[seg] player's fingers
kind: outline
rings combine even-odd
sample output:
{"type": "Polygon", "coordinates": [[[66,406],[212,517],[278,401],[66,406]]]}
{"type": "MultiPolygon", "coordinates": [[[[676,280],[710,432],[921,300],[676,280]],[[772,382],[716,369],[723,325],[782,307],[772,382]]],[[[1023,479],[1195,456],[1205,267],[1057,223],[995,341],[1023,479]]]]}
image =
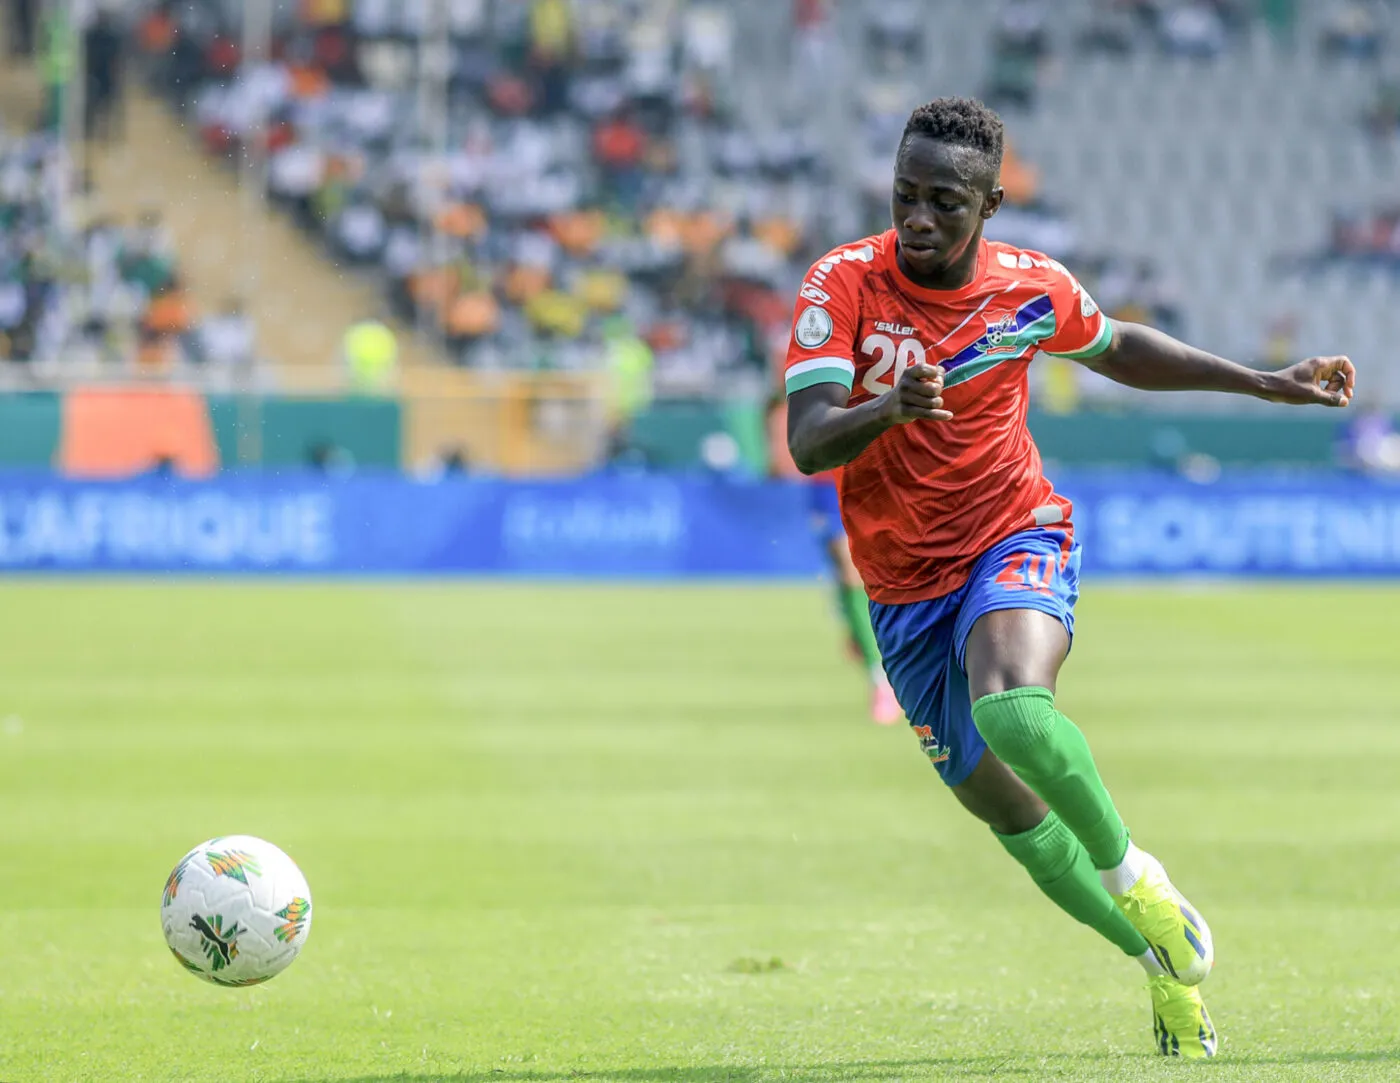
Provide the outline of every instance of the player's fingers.
{"type": "Polygon", "coordinates": [[[904,390],[900,397],[902,401],[925,406],[931,405],[935,402],[941,402],[942,388],[934,385],[924,384],[918,384],[904,390]]]}
{"type": "Polygon", "coordinates": [[[940,367],[921,362],[913,365],[907,371],[907,375],[911,380],[923,383],[934,381],[941,383],[945,371],[940,367]]]}
{"type": "Polygon", "coordinates": [[[1337,375],[1342,378],[1344,388],[1350,398],[1354,393],[1356,373],[1355,366],[1349,358],[1343,356],[1338,359],[1337,375]]]}
{"type": "Polygon", "coordinates": [[[917,420],[947,421],[952,419],[954,415],[949,410],[921,408],[909,410],[910,419],[917,420]]]}

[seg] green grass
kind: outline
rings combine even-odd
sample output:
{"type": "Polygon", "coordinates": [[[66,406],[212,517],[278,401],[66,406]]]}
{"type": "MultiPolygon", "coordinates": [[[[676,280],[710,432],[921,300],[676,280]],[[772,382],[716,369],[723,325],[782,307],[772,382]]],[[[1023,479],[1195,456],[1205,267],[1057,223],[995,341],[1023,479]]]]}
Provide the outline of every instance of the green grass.
{"type": "Polygon", "coordinates": [[[1148,1007],[1136,967],[1052,910],[982,829],[954,806],[908,734],[867,725],[860,679],[843,660],[823,592],[815,587],[643,587],[8,583],[0,591],[0,1073],[5,1083],[158,1080],[401,1083],[575,1079],[654,1083],[986,1079],[1154,1079],[1203,1072],[1218,1080],[1400,1079],[1400,981],[1393,938],[1400,898],[1400,657],[1395,630],[1400,588],[1091,589],[1081,606],[1080,639],[1062,682],[1061,705],[1085,728],[1129,824],[1212,919],[1221,962],[1206,990],[1225,1045],[1211,1065],[1168,1064],[1151,1057],[1148,1007]],[[209,987],[179,970],[161,944],[157,900],[168,868],[195,841],[232,831],[265,835],[298,859],[316,895],[316,926],[301,960],[270,985],[241,991],[209,987]]]}

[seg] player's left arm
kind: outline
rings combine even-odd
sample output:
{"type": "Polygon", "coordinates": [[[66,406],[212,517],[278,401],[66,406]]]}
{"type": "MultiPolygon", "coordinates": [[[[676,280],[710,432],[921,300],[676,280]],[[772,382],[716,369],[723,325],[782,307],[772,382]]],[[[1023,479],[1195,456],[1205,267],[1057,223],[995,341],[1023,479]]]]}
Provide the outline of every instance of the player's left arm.
{"type": "Polygon", "coordinates": [[[1160,331],[1140,324],[1109,320],[1071,273],[1058,262],[1049,259],[1038,265],[1049,268],[1043,280],[1053,305],[1053,330],[1040,344],[1045,353],[1071,359],[1116,382],[1134,388],[1155,391],[1212,391],[1242,394],[1284,403],[1345,407],[1354,395],[1355,370],[1350,360],[1343,356],[1315,357],[1276,372],[1257,371],[1189,346],[1160,331]]]}
{"type": "Polygon", "coordinates": [[[1091,356],[1076,358],[1081,364],[1120,384],[1144,390],[1182,390],[1215,391],[1249,395],[1274,402],[1346,407],[1354,395],[1355,368],[1346,356],[1313,357],[1278,371],[1267,372],[1255,370],[1187,345],[1158,330],[1135,323],[1112,321],[1107,348],[1091,356]]]}

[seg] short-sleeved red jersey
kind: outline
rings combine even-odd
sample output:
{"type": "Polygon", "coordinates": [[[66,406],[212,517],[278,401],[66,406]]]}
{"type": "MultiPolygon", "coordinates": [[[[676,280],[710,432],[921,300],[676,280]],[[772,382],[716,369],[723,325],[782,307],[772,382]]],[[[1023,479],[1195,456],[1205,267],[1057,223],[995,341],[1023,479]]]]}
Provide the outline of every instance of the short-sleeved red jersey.
{"type": "Polygon", "coordinates": [[[1069,535],[1071,506],[1043,476],[1040,457],[1027,429],[1028,363],[1039,352],[1075,358],[1093,357],[1110,347],[1113,328],[1089,295],[1061,264],[1039,253],[990,242],[981,243],[974,277],[958,291],[930,290],[914,284],[897,268],[895,233],[891,230],[834,250],[812,267],[799,293],[784,374],[787,394],[827,381],[850,387],[852,406],[887,391],[910,364],[925,361],[945,368],[944,406],[956,416],[948,422],[914,421],[885,431],[839,473],[840,503],[855,562],[873,600],[887,604],[937,598],[962,586],[979,556],[1004,537],[1031,526],[1057,524],[1069,535]]]}

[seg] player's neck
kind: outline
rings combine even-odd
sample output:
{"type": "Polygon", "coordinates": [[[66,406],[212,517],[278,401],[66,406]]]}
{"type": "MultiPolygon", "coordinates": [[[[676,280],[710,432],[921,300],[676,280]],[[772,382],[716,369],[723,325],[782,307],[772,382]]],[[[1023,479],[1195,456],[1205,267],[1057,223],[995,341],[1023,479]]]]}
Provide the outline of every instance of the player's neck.
{"type": "Polygon", "coordinates": [[[896,248],[896,264],[901,274],[916,286],[925,289],[954,292],[968,286],[977,275],[982,240],[980,232],[968,246],[966,251],[956,260],[934,273],[922,274],[913,270],[905,260],[902,250],[896,248]]]}

